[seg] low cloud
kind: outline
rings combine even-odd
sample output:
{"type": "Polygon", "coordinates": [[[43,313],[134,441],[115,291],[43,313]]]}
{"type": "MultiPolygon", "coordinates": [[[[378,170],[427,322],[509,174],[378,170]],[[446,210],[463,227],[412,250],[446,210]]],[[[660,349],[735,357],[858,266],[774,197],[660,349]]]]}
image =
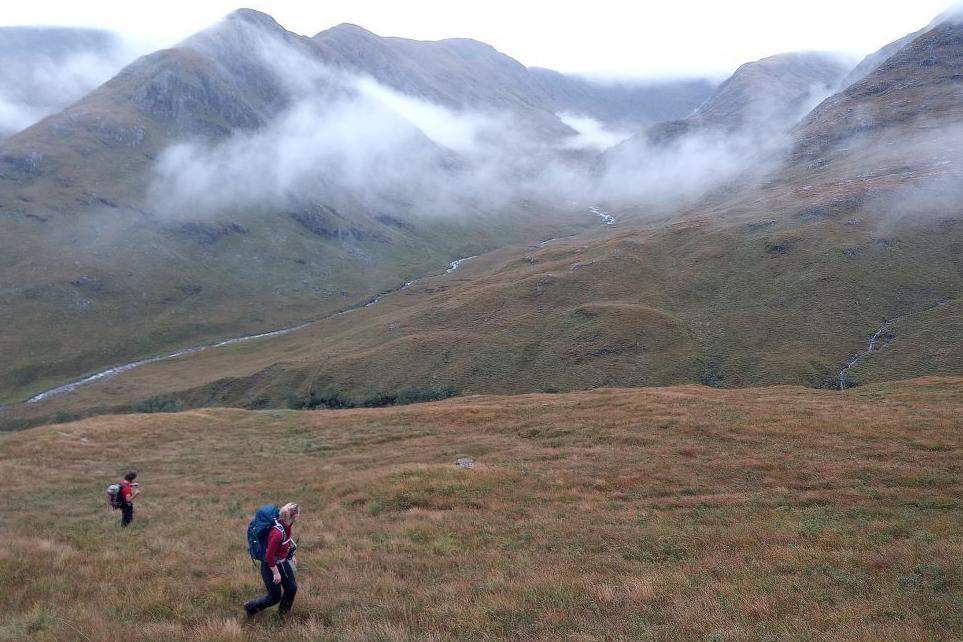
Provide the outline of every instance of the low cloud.
{"type": "Polygon", "coordinates": [[[780,145],[772,138],[764,148],[753,135],[705,132],[687,135],[668,145],[656,145],[638,141],[613,151],[598,181],[598,197],[607,202],[635,202],[663,206],[694,200],[708,192],[729,182],[752,167],[761,164],[780,145]]]}
{"type": "Polygon", "coordinates": [[[464,203],[481,202],[496,208],[516,196],[512,185],[540,170],[554,149],[540,141],[510,114],[451,109],[390,89],[370,78],[327,68],[290,44],[261,34],[245,41],[257,42],[256,60],[274,73],[290,96],[290,106],[259,131],[239,133],[219,142],[200,140],[179,142],[164,151],[158,160],[149,194],[151,208],[168,216],[191,218],[228,210],[270,206],[283,207],[293,201],[316,200],[348,192],[355,201],[391,201],[409,203],[412,209],[425,214],[457,211],[464,203]]]}
{"type": "Polygon", "coordinates": [[[303,195],[318,196],[327,189],[343,189],[359,192],[414,192],[423,187],[423,178],[437,174],[437,156],[429,140],[407,121],[382,105],[357,95],[320,104],[309,101],[300,102],[267,127],[255,133],[235,136],[217,145],[190,142],[174,145],[161,156],[156,167],[157,176],[150,193],[154,207],[166,213],[189,217],[210,212],[280,204],[303,195]]]}
{"type": "Polygon", "coordinates": [[[577,132],[577,135],[564,142],[564,147],[575,149],[592,149],[600,151],[614,146],[630,138],[633,133],[625,131],[614,131],[608,128],[601,122],[591,117],[576,114],[569,112],[563,112],[557,115],[561,121],[577,132]]]}
{"type": "Polygon", "coordinates": [[[4,29],[1,35],[8,41],[0,45],[0,137],[9,136],[68,106],[110,78],[139,53],[139,47],[133,43],[125,42],[105,32],[63,29],[23,28],[4,29]]]}
{"type": "Polygon", "coordinates": [[[566,202],[672,206],[696,199],[754,167],[765,166],[789,141],[786,131],[796,115],[772,125],[758,123],[737,132],[697,130],[668,144],[648,144],[642,135],[624,143],[630,132],[612,131],[595,119],[572,113],[559,114],[561,121],[576,132],[573,136],[546,138],[515,113],[451,109],[389,88],[370,78],[327,68],[283,42],[261,37],[259,59],[271,67],[291,93],[290,107],[259,131],[236,134],[221,142],[189,141],[172,146],[161,155],[150,191],[151,208],[169,216],[193,218],[212,213],[256,207],[283,207],[292,202],[346,197],[371,208],[387,203],[404,203],[406,213],[452,216],[464,211],[497,210],[523,199],[559,204],[566,202]],[[597,153],[608,149],[601,163],[597,153]]]}

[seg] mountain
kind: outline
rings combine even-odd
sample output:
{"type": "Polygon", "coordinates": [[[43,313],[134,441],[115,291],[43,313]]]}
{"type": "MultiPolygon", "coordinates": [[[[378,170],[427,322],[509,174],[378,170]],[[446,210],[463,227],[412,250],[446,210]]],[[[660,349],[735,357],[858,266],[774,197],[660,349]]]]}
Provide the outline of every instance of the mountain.
{"type": "MultiPolygon", "coordinates": [[[[0,155],[0,207],[58,210],[89,206],[103,200],[122,205],[139,206],[155,158],[172,142],[191,136],[215,141],[233,133],[261,129],[306,91],[326,92],[331,99],[351,90],[339,85],[346,79],[327,76],[316,67],[364,74],[409,96],[454,109],[511,113],[535,133],[556,141],[575,134],[554,112],[573,111],[601,117],[610,95],[626,91],[598,87],[594,105],[588,105],[589,85],[575,80],[546,82],[546,72],[535,73],[486,44],[464,39],[426,42],[380,37],[350,24],[323,31],[310,39],[290,33],[264,13],[239,9],[215,26],[174,47],[140,58],[74,105],[2,143],[0,155]],[[285,67],[308,70],[287,73],[285,67]]],[[[603,124],[616,122],[637,105],[639,114],[689,111],[704,85],[695,80],[690,83],[658,85],[629,93],[603,124]],[[661,98],[676,91],[692,97],[667,98],[675,107],[664,107],[661,98]]]]}
{"type": "MultiPolygon", "coordinates": [[[[329,138],[336,138],[343,122],[355,122],[348,106],[359,94],[351,76],[336,71],[348,64],[343,56],[329,59],[317,41],[289,33],[267,15],[244,9],[175,47],[140,58],[74,104],[0,143],[0,268],[3,276],[0,347],[6,358],[0,376],[0,399],[135,356],[146,356],[192,343],[295,323],[364,300],[417,275],[443,268],[448,262],[519,238],[534,239],[569,233],[592,222],[583,212],[542,216],[530,203],[512,202],[494,212],[471,197],[436,193],[459,164],[404,117],[377,112],[382,127],[370,135],[390,134],[391,148],[379,148],[377,138],[360,158],[319,158],[302,162],[300,181],[275,195],[288,162],[299,160],[290,148],[317,128],[283,116],[299,105],[341,118],[326,126],[329,138]],[[166,166],[173,175],[170,189],[155,190],[166,166]],[[438,218],[439,208],[454,208],[460,215],[438,218]],[[355,174],[340,176],[353,166],[344,160],[362,163],[355,174]],[[247,198],[260,188],[265,193],[261,199],[247,198]],[[264,146],[277,143],[272,156],[264,146]]],[[[353,138],[338,149],[349,154],[353,138]]],[[[569,130],[556,119],[555,130],[569,130]]]]}
{"type": "Polygon", "coordinates": [[[458,110],[482,110],[507,111],[522,119],[525,124],[539,134],[550,138],[563,137],[572,133],[547,107],[548,98],[533,82],[527,69],[520,63],[484,43],[468,39],[451,39],[432,42],[424,42],[398,38],[382,38],[356,25],[344,24],[319,33],[312,40],[320,47],[325,60],[355,72],[368,74],[380,83],[409,95],[458,110]]]}
{"type": "MultiPolygon", "coordinates": [[[[141,215],[136,243],[98,246],[98,272],[77,274],[76,257],[66,253],[54,281],[48,263],[54,247],[22,242],[5,255],[19,286],[4,291],[11,361],[7,399],[23,398],[78,371],[206,338],[314,318],[318,321],[292,334],[146,366],[113,383],[76,392],[62,407],[115,407],[163,393],[185,405],[282,406],[328,399],[392,398],[406,388],[512,393],[539,390],[700,382],[724,386],[794,383],[828,387],[899,376],[961,372],[957,314],[963,283],[961,214],[953,143],[959,125],[960,27],[948,22],[922,34],[861,81],[826,100],[784,135],[791,141],[748,179],[707,162],[708,170],[727,178],[660,219],[615,215],[616,226],[595,225],[583,208],[519,201],[495,216],[476,203],[477,218],[414,218],[410,209],[375,209],[367,199],[345,190],[291,209],[227,210],[213,221],[152,224],[150,211],[141,215]],[[52,310],[94,310],[71,315],[68,327],[84,325],[92,347],[49,342],[49,328],[60,322],[52,310]],[[149,340],[131,347],[131,329],[103,330],[105,315],[151,333],[149,340]],[[389,289],[377,304],[336,316],[338,308],[389,289]],[[493,250],[447,274],[437,269],[452,258],[493,250]],[[144,279],[142,274],[162,273],[163,262],[175,261],[177,280],[144,279]],[[123,287],[118,293],[116,265],[134,265],[123,287]],[[901,345],[900,336],[927,340],[927,345],[901,345]],[[886,339],[863,355],[872,336],[886,339]],[[239,324],[237,300],[249,305],[239,324]],[[900,354],[898,365],[884,366],[887,356],[900,354]],[[582,229],[578,236],[537,244],[582,229]]],[[[724,141],[747,128],[760,134],[760,112],[789,125],[808,98],[811,78],[839,79],[845,70],[824,57],[804,54],[745,66],[698,111],[698,127],[711,128],[724,141]],[[778,110],[755,109],[752,92],[767,87],[778,110]]],[[[269,90],[242,97],[253,119],[280,107],[269,90]]],[[[511,79],[483,100],[515,102],[511,79]]],[[[56,247],[77,238],[96,220],[80,218],[56,247]]],[[[337,95],[342,90],[328,73],[307,80],[337,95]]],[[[218,105],[219,84],[195,95],[200,105],[218,105]]],[[[224,138],[219,127],[187,120],[212,139],[224,138]]],[[[22,216],[16,224],[32,230],[49,223],[22,216]]],[[[414,63],[405,60],[385,73],[386,82],[414,63]]],[[[436,84],[422,77],[410,81],[423,93],[436,84]]],[[[317,39],[297,39],[297,46],[311,52],[317,39]]],[[[658,174],[668,183],[686,178],[680,173],[658,174]]],[[[439,99],[454,101],[468,89],[460,88],[439,99]]],[[[224,67],[213,63],[206,68],[210,78],[224,67]]],[[[354,39],[371,37],[340,28],[354,39]]],[[[30,409],[42,414],[57,404],[30,409]]],[[[267,131],[252,120],[253,132],[267,131]]]]}
{"type": "MultiPolygon", "coordinates": [[[[963,121],[963,106],[958,99],[961,88],[960,70],[963,65],[963,27],[951,21],[939,24],[905,44],[862,79],[820,104],[798,126],[796,152],[798,156],[821,163],[827,162],[823,155],[838,152],[849,155],[868,146],[892,148],[890,136],[898,135],[901,141],[910,136],[925,136],[931,132],[934,139],[945,138],[943,131],[949,123],[957,125],[963,121]]],[[[903,146],[895,156],[913,155],[918,152],[931,153],[930,145],[903,146]]]]}
{"type": "Polygon", "coordinates": [[[822,53],[788,53],[773,56],[740,66],[708,99],[686,118],[659,123],[626,143],[626,145],[652,144],[668,144],[687,134],[709,132],[731,133],[737,131],[751,131],[761,136],[769,136],[785,130],[805,114],[839,83],[849,68],[838,56],[822,53]]]}
{"type": "Polygon", "coordinates": [[[734,130],[775,121],[780,126],[799,117],[809,111],[812,102],[819,99],[833,88],[849,67],[836,56],[820,53],[786,53],[743,65],[717,89],[709,100],[697,109],[691,119],[704,127],[734,130]]]}
{"type": "MultiPolygon", "coordinates": [[[[504,163],[506,114],[519,146],[512,157],[524,162],[516,175],[538,172],[555,147],[575,133],[555,113],[585,108],[590,85],[580,83],[577,106],[549,93],[537,74],[485,44],[463,39],[427,42],[381,37],[347,24],[309,38],[293,34],[264,13],[243,9],[175,46],[141,57],[76,102],[0,143],[0,269],[3,275],[0,348],[8,356],[0,373],[0,399],[15,398],[99,367],[200,342],[293,324],[363,301],[416,276],[442,269],[449,261],[512,242],[569,234],[594,224],[584,210],[493,193],[492,179],[476,180],[504,163]],[[497,162],[467,158],[424,134],[436,125],[469,130],[487,118],[479,135],[494,142],[497,162]],[[382,83],[374,90],[358,80],[364,76],[382,83]],[[338,145],[335,156],[323,152],[330,144],[338,145]]],[[[618,114],[662,98],[658,87],[621,98],[618,114]]],[[[608,102],[605,87],[594,105],[608,102]]],[[[680,97],[680,111],[691,107],[680,97]]]]}
{"type": "Polygon", "coordinates": [[[658,123],[607,149],[593,160],[592,171],[600,187],[597,198],[613,206],[621,206],[627,217],[649,219],[670,216],[680,208],[697,202],[712,190],[757,184],[759,177],[777,163],[789,140],[789,129],[838,84],[848,67],[838,56],[819,53],[794,53],[774,56],[740,66],[733,75],[720,85],[705,102],[685,118],[658,123]],[[635,201],[631,208],[625,208],[626,201],[635,201]]]}
{"type": "Polygon", "coordinates": [[[109,78],[129,60],[126,46],[111,32],[91,29],[42,27],[0,27],[0,138],[8,136],[67,106],[109,78]]]}
{"type": "Polygon", "coordinates": [[[840,88],[844,89],[861,80],[874,71],[884,62],[890,57],[928,30],[925,28],[909,34],[891,43],[889,43],[877,51],[867,56],[854,68],[847,75],[840,84],[840,88]]]}
{"type": "Polygon", "coordinates": [[[702,79],[654,82],[595,82],[545,69],[528,68],[484,43],[468,39],[455,39],[427,42],[398,38],[382,38],[356,25],[344,24],[317,34],[313,39],[325,52],[325,59],[349,69],[367,74],[389,87],[456,109],[492,110],[513,112],[547,135],[571,135],[567,127],[560,127],[557,114],[565,112],[591,117],[610,127],[623,128],[686,115],[701,103],[712,89],[711,82],[702,79]]]}
{"type": "Polygon", "coordinates": [[[692,79],[649,81],[604,81],[563,74],[549,69],[530,68],[530,73],[548,96],[552,110],[556,113],[567,112],[591,117],[613,128],[636,130],[655,123],[682,117],[688,115],[708,98],[715,87],[713,83],[705,79],[692,79]]]}
{"type": "Polygon", "coordinates": [[[287,32],[276,23],[251,18],[256,12],[238,11],[210,29],[174,47],[139,58],[102,85],[76,103],[0,144],[0,184],[7,183],[1,195],[28,203],[38,202],[38,208],[67,210],[90,205],[88,192],[120,205],[139,205],[150,177],[147,170],[163,149],[179,138],[195,136],[218,140],[236,131],[253,130],[263,126],[289,104],[291,97],[271,70],[262,50],[249,44],[259,38],[277,39],[290,47],[304,46],[308,40],[287,32]],[[65,202],[52,197],[58,192],[71,200],[65,202]]]}
{"type": "Polygon", "coordinates": [[[501,393],[694,382],[730,387],[791,383],[829,387],[936,373],[963,373],[963,329],[956,321],[963,311],[963,210],[960,206],[959,139],[963,117],[956,97],[963,88],[963,28],[944,22],[916,38],[864,79],[821,103],[790,132],[793,143],[781,161],[752,181],[726,184],[664,222],[617,221],[614,227],[529,247],[508,247],[470,261],[451,274],[420,281],[348,316],[330,317],[293,334],[248,347],[211,352],[183,362],[169,361],[129,373],[120,395],[103,386],[76,393],[71,405],[122,407],[126,399],[170,394],[183,405],[285,406],[394,395],[407,387],[501,393]]]}

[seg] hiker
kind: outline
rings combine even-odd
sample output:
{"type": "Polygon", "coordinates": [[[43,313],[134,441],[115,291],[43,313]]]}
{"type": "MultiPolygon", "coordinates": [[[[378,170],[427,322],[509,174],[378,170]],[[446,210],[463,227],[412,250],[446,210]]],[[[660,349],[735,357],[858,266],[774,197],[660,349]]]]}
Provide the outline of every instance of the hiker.
{"type": "Polygon", "coordinates": [[[275,520],[269,531],[260,568],[261,574],[267,593],[261,598],[247,602],[244,606],[246,613],[250,617],[267,608],[279,604],[278,614],[283,617],[291,608],[297,591],[295,550],[296,546],[292,539],[292,528],[299,515],[299,506],[295,503],[287,503],[279,509],[275,520]]]}
{"type": "Polygon", "coordinates": [[[121,527],[126,527],[132,522],[134,509],[134,498],[140,494],[139,483],[135,482],[137,475],[136,471],[131,470],[126,473],[123,480],[119,483],[119,502],[122,515],[120,523],[121,527]]]}

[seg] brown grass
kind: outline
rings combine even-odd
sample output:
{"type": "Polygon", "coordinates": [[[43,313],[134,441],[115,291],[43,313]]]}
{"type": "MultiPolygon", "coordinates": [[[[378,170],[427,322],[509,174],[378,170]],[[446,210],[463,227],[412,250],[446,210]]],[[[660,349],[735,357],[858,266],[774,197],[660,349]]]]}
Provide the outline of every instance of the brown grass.
{"type": "Polygon", "coordinates": [[[109,416],[0,436],[0,508],[1,638],[48,640],[449,640],[534,639],[557,640],[951,640],[963,630],[963,418],[963,379],[923,379],[838,393],[787,388],[720,391],[695,387],[460,399],[403,408],[322,412],[207,410],[168,415],[109,416]],[[262,589],[244,549],[244,527],[257,504],[290,499],[302,502],[300,591],[291,619],[280,626],[270,613],[246,623],[239,605],[262,589]],[[128,466],[139,468],[145,490],[133,528],[122,532],[103,504],[103,487],[128,466]],[[452,466],[457,456],[475,457],[477,468],[465,472],[452,466]]]}

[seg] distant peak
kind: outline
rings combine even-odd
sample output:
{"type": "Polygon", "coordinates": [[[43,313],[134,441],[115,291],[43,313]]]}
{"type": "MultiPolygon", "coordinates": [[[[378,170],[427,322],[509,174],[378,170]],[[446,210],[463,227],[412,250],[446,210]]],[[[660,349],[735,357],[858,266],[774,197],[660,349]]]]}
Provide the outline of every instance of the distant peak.
{"type": "Polygon", "coordinates": [[[350,23],[342,23],[320,32],[313,37],[318,38],[327,35],[348,34],[373,38],[377,38],[378,35],[358,25],[350,23]]]}
{"type": "Polygon", "coordinates": [[[453,38],[449,38],[438,41],[447,44],[456,46],[469,47],[479,49],[491,50],[495,51],[495,48],[491,45],[485,42],[470,38],[458,37],[453,38]]]}
{"type": "Polygon", "coordinates": [[[742,67],[753,66],[762,66],[792,64],[804,64],[820,62],[827,62],[838,61],[846,55],[844,54],[821,51],[793,51],[775,54],[752,62],[745,63],[742,67]]]}
{"type": "Polygon", "coordinates": [[[227,15],[224,19],[226,21],[238,21],[243,22],[273,29],[283,29],[271,15],[249,8],[240,8],[227,15]]]}

